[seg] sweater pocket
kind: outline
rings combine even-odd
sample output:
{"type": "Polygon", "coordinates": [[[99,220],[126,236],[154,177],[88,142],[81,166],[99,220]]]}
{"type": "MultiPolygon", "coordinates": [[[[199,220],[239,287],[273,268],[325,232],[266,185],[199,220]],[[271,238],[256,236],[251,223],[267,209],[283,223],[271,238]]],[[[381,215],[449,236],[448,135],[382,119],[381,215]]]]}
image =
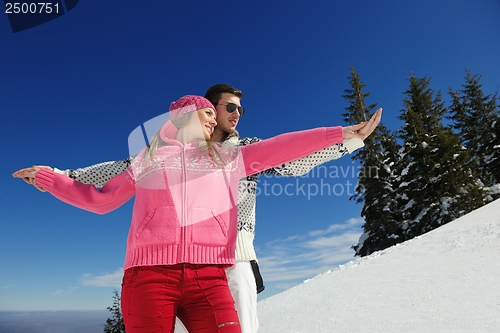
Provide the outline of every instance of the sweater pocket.
{"type": "Polygon", "coordinates": [[[171,206],[157,208],[150,212],[148,214],[142,221],[138,227],[135,234],[136,238],[138,244],[175,244],[180,242],[180,226],[175,207],[171,206]]]}
{"type": "Polygon", "coordinates": [[[221,216],[216,212],[218,211],[213,210],[211,211],[213,216],[218,223],[225,237],[227,237],[227,226],[225,222],[221,216]]]}
{"type": "Polygon", "coordinates": [[[195,244],[217,246],[227,246],[227,224],[223,218],[219,215],[217,211],[212,209],[196,207],[192,209],[192,219],[196,222],[189,226],[190,241],[195,244]]]}

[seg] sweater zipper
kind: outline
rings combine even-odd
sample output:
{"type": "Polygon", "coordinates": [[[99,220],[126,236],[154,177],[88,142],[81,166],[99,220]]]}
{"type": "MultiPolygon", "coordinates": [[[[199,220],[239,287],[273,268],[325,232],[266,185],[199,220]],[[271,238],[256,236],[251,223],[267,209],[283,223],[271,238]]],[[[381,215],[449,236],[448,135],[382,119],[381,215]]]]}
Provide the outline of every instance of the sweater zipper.
{"type": "Polygon", "coordinates": [[[181,164],[182,172],[182,177],[181,181],[183,185],[182,202],[182,209],[181,232],[181,256],[182,262],[187,262],[185,257],[186,253],[187,239],[187,231],[186,233],[187,225],[187,208],[186,210],[187,201],[186,197],[187,191],[187,180],[186,182],[187,176],[185,156],[185,146],[182,146],[181,164]]]}

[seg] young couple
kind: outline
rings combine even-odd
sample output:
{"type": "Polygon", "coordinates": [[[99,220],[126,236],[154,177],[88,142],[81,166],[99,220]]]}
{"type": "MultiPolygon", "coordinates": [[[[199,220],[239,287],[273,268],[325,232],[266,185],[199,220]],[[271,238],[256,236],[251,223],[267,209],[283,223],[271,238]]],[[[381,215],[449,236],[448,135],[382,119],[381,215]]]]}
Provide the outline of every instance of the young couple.
{"type": "Polygon", "coordinates": [[[136,195],[132,220],[128,239],[122,287],[122,313],[128,333],[139,332],[174,331],[175,315],[183,322],[189,332],[236,332],[253,333],[257,331],[256,295],[263,287],[258,268],[253,244],[255,220],[256,180],[261,173],[291,176],[302,175],[315,166],[350,153],[363,145],[362,140],[371,134],[380,121],[381,110],[377,111],[369,122],[347,127],[322,128],[285,134],[266,140],[239,138],[235,128],[244,110],[241,105],[242,92],[223,83],[207,89],[205,97],[185,96],[170,105],[170,118],[143,151],[135,157],[121,161],[103,163],[83,169],[61,171],[39,166],[20,170],[13,175],[73,205],[99,213],[104,213],[115,209],[136,195]]]}

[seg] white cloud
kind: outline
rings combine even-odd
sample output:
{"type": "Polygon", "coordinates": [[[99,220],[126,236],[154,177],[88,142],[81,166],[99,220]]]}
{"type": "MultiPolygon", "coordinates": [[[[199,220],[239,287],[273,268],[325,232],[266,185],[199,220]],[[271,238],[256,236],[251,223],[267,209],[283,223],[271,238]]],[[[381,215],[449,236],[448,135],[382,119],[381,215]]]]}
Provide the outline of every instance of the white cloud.
{"type": "Polygon", "coordinates": [[[52,293],[52,295],[58,295],[63,294],[70,293],[74,292],[72,291],[78,289],[81,287],[70,287],[66,289],[63,289],[57,290],[52,293]]]}
{"type": "Polygon", "coordinates": [[[361,233],[360,231],[354,231],[350,230],[338,235],[336,235],[329,237],[320,237],[306,241],[301,244],[302,247],[314,249],[329,248],[342,248],[346,246],[350,246],[357,242],[361,233]]]}
{"type": "Polygon", "coordinates": [[[259,264],[265,280],[268,284],[272,282],[274,288],[283,290],[335,267],[354,259],[354,252],[350,247],[357,243],[362,232],[361,227],[364,221],[360,218],[351,218],[340,224],[333,224],[323,230],[315,230],[303,235],[291,236],[285,239],[278,239],[267,243],[263,248],[257,249],[257,253],[263,253],[259,257],[259,264]]]}
{"type": "Polygon", "coordinates": [[[94,276],[90,274],[85,274],[80,278],[80,282],[85,286],[100,287],[111,287],[120,288],[123,275],[123,269],[121,268],[110,274],[96,275],[94,276]]]}
{"type": "Polygon", "coordinates": [[[326,230],[320,230],[310,231],[309,236],[313,237],[321,235],[325,235],[336,231],[343,230],[351,228],[361,226],[364,222],[365,221],[361,218],[351,218],[347,220],[342,224],[333,224],[329,226],[326,230]]]}

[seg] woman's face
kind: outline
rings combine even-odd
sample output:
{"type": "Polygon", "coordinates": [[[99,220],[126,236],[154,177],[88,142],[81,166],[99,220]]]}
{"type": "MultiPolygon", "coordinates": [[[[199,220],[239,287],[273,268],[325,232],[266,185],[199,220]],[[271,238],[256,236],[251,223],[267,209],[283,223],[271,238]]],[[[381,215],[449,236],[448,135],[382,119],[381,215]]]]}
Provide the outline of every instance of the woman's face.
{"type": "Polygon", "coordinates": [[[195,130],[200,128],[201,124],[202,133],[201,134],[205,140],[209,140],[214,130],[214,128],[217,124],[216,120],[216,116],[214,110],[209,108],[198,109],[192,116],[190,122],[195,130]]]}

